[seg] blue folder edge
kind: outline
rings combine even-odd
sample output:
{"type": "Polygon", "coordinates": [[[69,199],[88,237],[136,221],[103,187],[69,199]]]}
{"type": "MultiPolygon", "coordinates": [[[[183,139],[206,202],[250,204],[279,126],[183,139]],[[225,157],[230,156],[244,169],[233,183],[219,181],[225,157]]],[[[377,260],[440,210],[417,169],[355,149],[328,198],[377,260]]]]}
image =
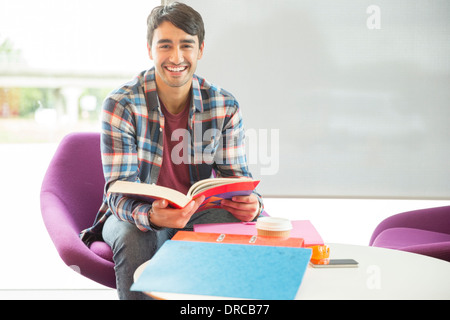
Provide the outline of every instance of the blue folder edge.
{"type": "Polygon", "coordinates": [[[131,287],[131,291],[180,293],[250,299],[277,300],[289,300],[294,299],[300,286],[311,256],[311,249],[301,248],[231,244],[182,241],[167,240],[164,244],[149,262],[140,277],[131,287]]]}

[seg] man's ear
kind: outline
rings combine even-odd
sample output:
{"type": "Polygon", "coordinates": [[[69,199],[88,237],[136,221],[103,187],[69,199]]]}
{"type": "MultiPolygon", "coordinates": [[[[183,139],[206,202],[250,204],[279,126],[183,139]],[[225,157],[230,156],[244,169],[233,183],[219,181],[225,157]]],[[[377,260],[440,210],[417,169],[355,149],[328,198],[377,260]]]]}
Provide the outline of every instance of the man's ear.
{"type": "Polygon", "coordinates": [[[153,59],[153,58],[150,44],[147,42],[147,47],[149,56],[152,61],[153,59]]]}
{"type": "Polygon", "coordinates": [[[198,59],[199,60],[201,59],[203,55],[204,45],[204,40],[201,45],[200,44],[198,59]]]}

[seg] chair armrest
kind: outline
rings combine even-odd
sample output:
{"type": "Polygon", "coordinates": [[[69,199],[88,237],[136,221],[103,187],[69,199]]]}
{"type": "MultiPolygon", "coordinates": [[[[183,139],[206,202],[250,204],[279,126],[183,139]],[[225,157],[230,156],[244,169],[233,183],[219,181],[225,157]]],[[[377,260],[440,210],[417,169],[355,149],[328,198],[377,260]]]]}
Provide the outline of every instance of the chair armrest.
{"type": "Polygon", "coordinates": [[[372,245],[377,236],[383,231],[390,228],[402,227],[407,228],[412,228],[437,232],[450,234],[450,206],[445,206],[443,207],[429,208],[425,209],[410,211],[394,215],[383,220],[375,229],[370,240],[369,245],[372,245]]]}
{"type": "Polygon", "coordinates": [[[74,222],[70,217],[73,213],[69,213],[67,208],[63,202],[54,194],[50,192],[43,191],[41,194],[41,210],[45,226],[61,258],[67,266],[72,266],[83,275],[98,282],[103,283],[99,277],[103,278],[104,284],[111,287],[116,285],[110,280],[115,278],[114,267],[113,263],[97,255],[93,252],[83,243],[79,237],[79,231],[74,222]],[[99,274],[97,270],[103,269],[107,266],[110,273],[106,272],[99,274]]]}

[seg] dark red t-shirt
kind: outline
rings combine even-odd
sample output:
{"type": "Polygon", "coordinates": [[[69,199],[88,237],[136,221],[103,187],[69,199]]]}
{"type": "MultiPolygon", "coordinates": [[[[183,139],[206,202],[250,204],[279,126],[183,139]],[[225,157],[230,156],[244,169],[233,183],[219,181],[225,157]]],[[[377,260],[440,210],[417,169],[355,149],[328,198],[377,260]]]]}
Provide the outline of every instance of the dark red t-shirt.
{"type": "Polygon", "coordinates": [[[189,103],[190,99],[189,99],[183,111],[175,115],[170,113],[160,100],[163,115],[165,120],[164,123],[163,156],[162,165],[158,178],[157,185],[168,187],[179,191],[186,194],[191,186],[189,170],[189,166],[186,160],[190,156],[187,154],[189,138],[187,137],[188,133],[187,128],[189,113],[189,103]],[[176,141],[171,141],[173,137],[176,141]],[[171,151],[175,148],[174,152],[171,151]]]}

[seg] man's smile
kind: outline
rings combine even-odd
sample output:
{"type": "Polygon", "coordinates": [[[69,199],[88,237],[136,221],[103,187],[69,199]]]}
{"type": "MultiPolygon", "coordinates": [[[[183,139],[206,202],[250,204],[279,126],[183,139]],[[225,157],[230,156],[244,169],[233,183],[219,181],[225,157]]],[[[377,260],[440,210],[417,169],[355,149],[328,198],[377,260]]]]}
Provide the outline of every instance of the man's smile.
{"type": "Polygon", "coordinates": [[[185,66],[164,66],[165,69],[172,73],[181,73],[189,68],[187,67],[189,66],[183,65],[185,66]]]}

